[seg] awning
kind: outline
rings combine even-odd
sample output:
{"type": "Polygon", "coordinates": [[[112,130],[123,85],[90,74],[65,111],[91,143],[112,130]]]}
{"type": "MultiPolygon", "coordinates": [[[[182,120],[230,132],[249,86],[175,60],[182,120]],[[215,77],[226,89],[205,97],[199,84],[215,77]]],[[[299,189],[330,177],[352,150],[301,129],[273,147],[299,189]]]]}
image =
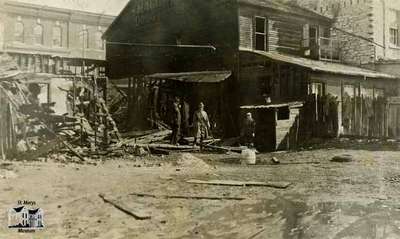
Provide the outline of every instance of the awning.
{"type": "Polygon", "coordinates": [[[336,74],[348,75],[355,76],[363,76],[371,78],[399,79],[398,77],[391,75],[362,68],[343,64],[337,63],[314,60],[306,58],[295,56],[282,54],[274,52],[268,52],[260,51],[245,49],[240,49],[241,53],[255,54],[264,57],[277,61],[283,62],[300,66],[310,69],[314,71],[322,72],[326,72],[336,74]]]}
{"type": "Polygon", "coordinates": [[[146,78],[164,80],[172,80],[189,83],[218,83],[223,81],[230,77],[232,73],[231,71],[205,71],[201,72],[192,72],[170,73],[159,73],[146,76],[146,78]]]}
{"type": "Polygon", "coordinates": [[[249,110],[256,109],[271,109],[285,107],[294,108],[298,108],[303,106],[304,104],[304,102],[299,102],[295,101],[297,102],[280,103],[276,104],[257,105],[250,105],[240,106],[241,109],[245,109],[249,110]]]}

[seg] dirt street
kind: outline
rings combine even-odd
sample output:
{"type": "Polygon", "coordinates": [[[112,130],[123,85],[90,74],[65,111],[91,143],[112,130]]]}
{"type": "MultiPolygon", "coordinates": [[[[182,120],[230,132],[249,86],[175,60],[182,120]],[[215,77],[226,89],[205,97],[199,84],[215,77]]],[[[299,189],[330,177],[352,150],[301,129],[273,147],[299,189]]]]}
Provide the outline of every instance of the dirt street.
{"type": "Polygon", "coordinates": [[[43,239],[86,238],[227,238],[259,238],[278,239],[282,238],[351,239],[391,239],[400,238],[400,205],[398,201],[400,193],[400,152],[332,149],[284,153],[264,154],[258,155],[259,165],[249,166],[238,163],[238,154],[177,154],[164,157],[132,158],[98,161],[96,165],[65,164],[57,162],[0,162],[0,209],[3,213],[0,219],[0,238],[39,238],[43,239]],[[7,228],[7,210],[16,206],[18,200],[34,201],[44,212],[45,229],[32,233],[19,233],[15,230],[7,228]],[[211,180],[215,179],[253,181],[284,181],[293,183],[288,189],[278,189],[267,187],[247,187],[200,185],[186,183],[190,179],[211,180]],[[99,197],[100,193],[114,197],[150,214],[150,220],[138,220],[105,202],[99,197]],[[168,199],[160,197],[139,197],[133,193],[143,193],[159,195],[186,195],[232,197],[242,197],[246,200],[168,199]],[[332,156],[348,153],[354,157],[353,162],[343,163],[330,162],[332,156]],[[270,162],[272,157],[278,158],[282,163],[276,166],[270,162]]]}

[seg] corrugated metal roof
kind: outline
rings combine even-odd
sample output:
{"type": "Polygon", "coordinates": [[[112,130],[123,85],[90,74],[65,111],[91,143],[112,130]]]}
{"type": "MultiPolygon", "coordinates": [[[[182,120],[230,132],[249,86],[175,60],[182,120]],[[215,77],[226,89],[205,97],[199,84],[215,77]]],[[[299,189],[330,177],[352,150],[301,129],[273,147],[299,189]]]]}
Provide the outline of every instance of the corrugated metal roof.
{"type": "Polygon", "coordinates": [[[310,69],[314,71],[325,72],[336,74],[348,75],[355,76],[363,76],[372,78],[398,79],[398,77],[384,73],[374,71],[358,67],[337,63],[321,61],[295,56],[282,54],[274,52],[270,52],[258,51],[246,49],[239,50],[244,53],[257,54],[257,55],[266,57],[270,59],[300,66],[310,69]]]}
{"type": "Polygon", "coordinates": [[[192,72],[170,73],[159,73],[146,76],[147,78],[156,79],[163,79],[174,80],[182,82],[193,83],[216,83],[221,82],[227,79],[233,73],[230,71],[205,71],[201,72],[192,72]]]}

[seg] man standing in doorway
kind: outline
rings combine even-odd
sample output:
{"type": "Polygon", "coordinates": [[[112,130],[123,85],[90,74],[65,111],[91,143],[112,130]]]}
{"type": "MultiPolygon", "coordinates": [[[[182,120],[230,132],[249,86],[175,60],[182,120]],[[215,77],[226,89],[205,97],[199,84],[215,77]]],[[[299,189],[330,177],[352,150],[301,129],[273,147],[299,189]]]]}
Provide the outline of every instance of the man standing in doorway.
{"type": "Polygon", "coordinates": [[[172,128],[172,133],[171,144],[176,145],[178,145],[179,136],[180,136],[181,119],[181,115],[179,101],[180,101],[178,97],[175,97],[173,104],[172,111],[172,120],[171,124],[172,128]]]}
{"type": "Polygon", "coordinates": [[[208,116],[205,110],[204,109],[204,104],[201,102],[199,105],[199,109],[195,112],[193,117],[194,135],[194,145],[197,145],[199,139],[200,141],[200,147],[202,147],[203,141],[204,139],[208,138],[210,128],[210,124],[208,116]]]}

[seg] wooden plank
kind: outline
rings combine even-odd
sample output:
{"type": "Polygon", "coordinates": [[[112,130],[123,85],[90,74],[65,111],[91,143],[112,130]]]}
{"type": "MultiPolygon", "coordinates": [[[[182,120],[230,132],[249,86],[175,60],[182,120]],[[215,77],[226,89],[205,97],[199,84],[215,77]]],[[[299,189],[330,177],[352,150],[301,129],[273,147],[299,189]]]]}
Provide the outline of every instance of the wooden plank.
{"type": "Polygon", "coordinates": [[[194,184],[216,185],[227,186],[252,186],[267,187],[271,187],[275,188],[284,189],[290,186],[292,184],[288,182],[264,182],[248,181],[244,181],[224,180],[213,180],[207,181],[197,180],[191,179],[193,180],[188,180],[187,183],[194,184]]]}
{"type": "Polygon", "coordinates": [[[135,144],[133,145],[145,148],[149,147],[150,148],[168,149],[171,150],[189,150],[196,149],[192,146],[179,145],[163,144],[135,144]]]}
{"type": "Polygon", "coordinates": [[[186,199],[205,200],[236,200],[240,201],[241,200],[245,200],[246,198],[240,197],[236,197],[216,196],[209,196],[189,195],[160,195],[141,193],[133,193],[129,194],[132,195],[140,197],[148,197],[157,198],[176,199],[186,199]]]}
{"type": "Polygon", "coordinates": [[[103,201],[114,206],[114,207],[131,216],[138,220],[144,220],[151,219],[151,215],[148,213],[138,209],[137,207],[133,208],[132,206],[128,205],[121,201],[108,197],[107,196],[103,194],[99,194],[99,197],[103,199],[103,201]]]}

